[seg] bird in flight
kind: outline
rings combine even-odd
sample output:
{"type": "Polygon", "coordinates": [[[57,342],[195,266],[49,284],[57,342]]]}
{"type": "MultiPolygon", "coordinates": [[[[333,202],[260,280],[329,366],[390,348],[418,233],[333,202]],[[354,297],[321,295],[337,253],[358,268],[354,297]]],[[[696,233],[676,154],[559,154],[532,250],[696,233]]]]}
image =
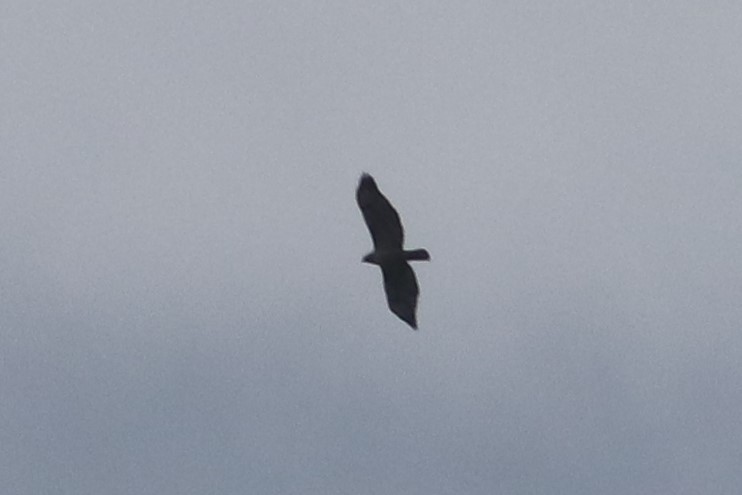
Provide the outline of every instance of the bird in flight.
{"type": "Polygon", "coordinates": [[[361,177],[356,193],[356,198],[373,240],[374,251],[363,257],[362,262],[378,265],[382,271],[385,292],[390,310],[414,329],[417,329],[416,309],[419,292],[417,281],[414,273],[407,261],[414,260],[430,260],[429,254],[425,249],[403,250],[404,231],[398,213],[378,188],[374,179],[365,172],[361,177]]]}

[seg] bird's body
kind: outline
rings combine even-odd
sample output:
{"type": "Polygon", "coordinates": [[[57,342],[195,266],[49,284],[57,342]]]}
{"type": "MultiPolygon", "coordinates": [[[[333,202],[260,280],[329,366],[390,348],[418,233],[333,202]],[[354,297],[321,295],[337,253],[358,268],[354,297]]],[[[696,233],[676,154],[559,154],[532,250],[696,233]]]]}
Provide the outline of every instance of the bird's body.
{"type": "Polygon", "coordinates": [[[409,251],[405,250],[399,251],[375,251],[365,256],[362,261],[372,264],[383,266],[390,263],[415,260],[429,260],[429,255],[425,249],[417,249],[409,251]]]}
{"type": "Polygon", "coordinates": [[[416,309],[419,289],[415,275],[407,260],[429,260],[430,256],[425,249],[403,250],[404,231],[397,212],[388,200],[379,190],[373,178],[367,174],[362,174],[356,193],[356,198],[372,237],[375,250],[364,257],[362,261],[380,266],[382,272],[389,309],[413,328],[417,329],[416,309]]]}

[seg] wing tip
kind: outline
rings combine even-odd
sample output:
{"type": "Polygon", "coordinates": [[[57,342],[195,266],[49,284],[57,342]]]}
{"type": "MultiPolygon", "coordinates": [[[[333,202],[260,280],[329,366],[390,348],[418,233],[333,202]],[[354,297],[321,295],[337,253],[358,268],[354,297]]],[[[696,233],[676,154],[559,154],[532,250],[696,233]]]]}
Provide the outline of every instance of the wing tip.
{"type": "Polygon", "coordinates": [[[361,176],[359,181],[359,185],[372,185],[376,188],[376,184],[374,178],[369,174],[365,172],[363,172],[361,176]]]}
{"type": "Polygon", "coordinates": [[[416,316],[414,307],[410,307],[406,305],[402,304],[396,304],[392,301],[393,302],[389,302],[389,308],[393,314],[408,325],[414,330],[418,330],[418,324],[416,316]]]}
{"type": "Polygon", "coordinates": [[[399,314],[397,314],[397,316],[410,326],[413,330],[417,331],[418,330],[418,326],[417,322],[416,317],[414,314],[410,315],[405,315],[403,316],[399,314]]]}

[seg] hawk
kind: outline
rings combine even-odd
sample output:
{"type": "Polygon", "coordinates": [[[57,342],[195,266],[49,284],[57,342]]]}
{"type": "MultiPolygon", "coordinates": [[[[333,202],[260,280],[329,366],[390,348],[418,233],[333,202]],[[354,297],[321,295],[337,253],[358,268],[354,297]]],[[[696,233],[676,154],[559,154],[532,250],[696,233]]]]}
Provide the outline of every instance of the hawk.
{"type": "Polygon", "coordinates": [[[414,329],[417,330],[416,309],[419,290],[415,274],[407,261],[414,260],[430,260],[429,254],[425,249],[403,250],[403,228],[398,213],[378,188],[374,179],[365,172],[361,177],[356,193],[356,199],[373,240],[374,251],[361,258],[363,262],[378,265],[382,271],[385,292],[390,310],[414,329]]]}

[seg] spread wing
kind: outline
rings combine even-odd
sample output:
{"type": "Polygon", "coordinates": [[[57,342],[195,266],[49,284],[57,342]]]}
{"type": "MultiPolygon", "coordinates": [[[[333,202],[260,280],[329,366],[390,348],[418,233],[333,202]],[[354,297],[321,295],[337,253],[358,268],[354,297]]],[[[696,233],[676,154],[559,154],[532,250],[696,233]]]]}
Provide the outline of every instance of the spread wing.
{"type": "Polygon", "coordinates": [[[391,311],[404,321],[408,323],[413,329],[417,329],[416,314],[416,309],[419,292],[417,281],[414,272],[410,266],[405,260],[393,263],[387,263],[381,266],[388,305],[391,311]]]}
{"type": "Polygon", "coordinates": [[[387,199],[379,190],[373,178],[367,174],[363,174],[356,192],[356,199],[372,237],[375,251],[401,250],[403,243],[403,228],[398,213],[387,199]]]}

